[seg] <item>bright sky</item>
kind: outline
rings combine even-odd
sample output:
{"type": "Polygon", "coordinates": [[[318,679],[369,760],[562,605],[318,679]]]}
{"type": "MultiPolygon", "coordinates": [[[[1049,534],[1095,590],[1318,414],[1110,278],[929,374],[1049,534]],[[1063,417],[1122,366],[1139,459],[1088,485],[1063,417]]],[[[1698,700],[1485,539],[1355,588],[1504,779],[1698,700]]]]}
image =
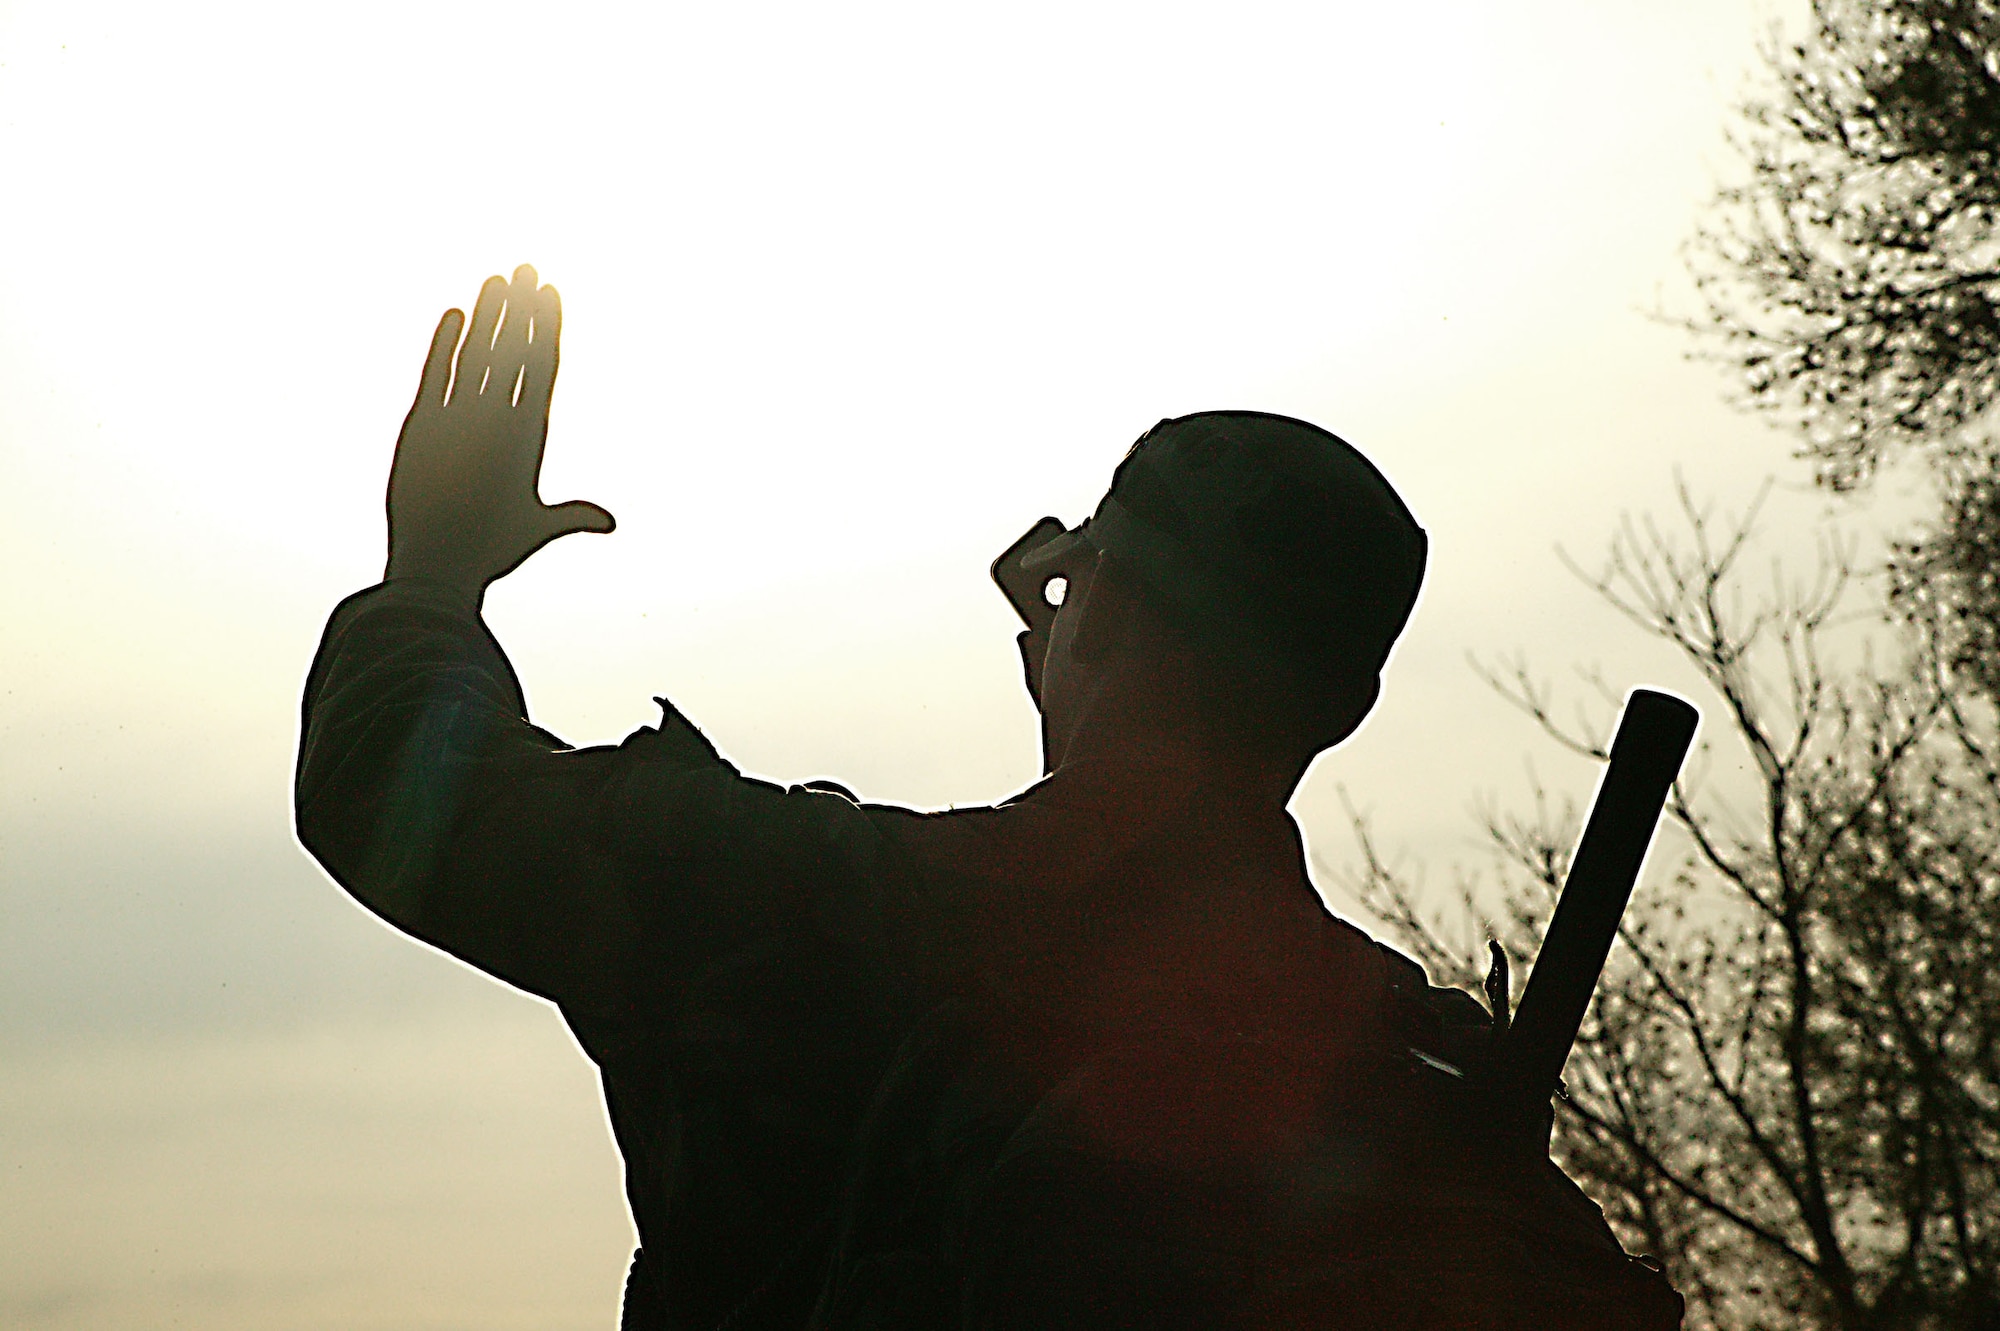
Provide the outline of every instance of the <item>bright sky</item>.
{"type": "MultiPolygon", "coordinates": [[[[1294,808],[1327,867],[1347,859],[1339,787],[1439,872],[1473,855],[1471,799],[1518,791],[1533,735],[1470,674],[1467,651],[1603,663],[1617,685],[1688,683],[1562,572],[1556,544],[1590,561],[1622,510],[1668,511],[1674,467],[1728,507],[1785,464],[1786,440],[1720,405],[1721,379],[1642,309],[1678,293],[1676,251],[1727,158],[1720,130],[1763,23],[1739,3],[1377,4],[648,6],[0,4],[0,460],[7,503],[0,791],[0,1323],[12,1327],[610,1327],[629,1236],[593,1084],[552,1013],[387,933],[344,901],[291,842],[286,805],[298,686],[327,609],[380,572],[385,468],[437,313],[524,260],[564,292],[566,338],[544,494],[606,504],[620,532],[553,546],[488,600],[542,722],[580,742],[620,736],[667,691],[743,765],[785,779],[834,774],[867,796],[930,805],[990,801],[1034,776],[1033,725],[988,560],[1039,516],[1084,517],[1129,441],[1162,416],[1232,405],[1305,415],[1354,441],[1392,477],[1432,535],[1432,580],[1370,728],[1318,768],[1294,808]]],[[[1780,496],[1780,546],[1820,520],[1820,499],[1780,496]]],[[[1595,774],[1540,752],[1541,775],[1583,799],[1595,774]]]]}

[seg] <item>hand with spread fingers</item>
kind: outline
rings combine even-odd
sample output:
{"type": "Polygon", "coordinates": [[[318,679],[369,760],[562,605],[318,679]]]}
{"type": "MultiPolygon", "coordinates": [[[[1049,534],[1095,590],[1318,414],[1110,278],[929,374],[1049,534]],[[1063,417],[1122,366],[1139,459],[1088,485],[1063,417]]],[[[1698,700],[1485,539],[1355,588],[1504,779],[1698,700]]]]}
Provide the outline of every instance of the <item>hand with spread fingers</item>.
{"type": "Polygon", "coordinates": [[[447,310],[434,334],[417,397],[399,437],[388,488],[389,548],[388,579],[424,578],[477,594],[553,539],[578,531],[608,533],[616,526],[610,512],[586,501],[544,504],[537,493],[560,338],[560,301],[554,287],[538,286],[534,268],[523,264],[510,281],[491,276],[481,291],[468,331],[461,310],[447,310]]]}

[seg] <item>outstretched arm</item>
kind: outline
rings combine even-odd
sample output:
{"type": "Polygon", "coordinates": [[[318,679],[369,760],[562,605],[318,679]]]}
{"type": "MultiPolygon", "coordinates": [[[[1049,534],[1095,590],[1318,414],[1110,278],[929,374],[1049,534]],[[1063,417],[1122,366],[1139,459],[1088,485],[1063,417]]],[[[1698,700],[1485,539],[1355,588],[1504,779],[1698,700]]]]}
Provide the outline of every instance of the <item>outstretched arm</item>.
{"type": "Polygon", "coordinates": [[[733,951],[800,934],[862,941],[880,936],[894,892],[870,817],[846,799],[745,779],[673,710],[617,747],[576,750],[529,722],[515,674],[478,614],[479,591],[560,534],[611,528],[610,515],[591,504],[544,505],[535,491],[556,364],[557,298],[524,266],[511,283],[490,279],[469,324],[454,310],[441,321],[398,445],[389,491],[391,550],[386,584],[353,595],[333,615],[307,682],[295,794],[299,840],[352,895],[391,923],[525,989],[590,1009],[624,1010],[637,994],[674,986],[733,951]]]}
{"type": "Polygon", "coordinates": [[[560,298],[553,287],[538,286],[534,268],[522,264],[510,281],[491,276],[481,291],[468,331],[462,311],[447,310],[433,337],[416,398],[399,437],[388,489],[389,547],[387,579],[430,581],[476,599],[487,585],[516,568],[544,544],[574,531],[610,532],[616,523],[607,510],[582,500],[549,506],[539,496],[538,483],[559,356],[560,298]]]}
{"type": "Polygon", "coordinates": [[[617,746],[574,750],[527,720],[515,676],[476,612],[461,597],[429,582],[393,582],[351,596],[335,611],[307,680],[295,794],[299,841],[351,895],[384,919],[501,979],[583,1011],[626,1012],[645,995],[670,993],[725,956],[793,941],[811,949],[871,950],[893,935],[907,896],[870,814],[839,795],[784,788],[741,776],[673,709],[617,746]]]}
{"type": "MultiPolygon", "coordinates": [[[[524,264],[510,280],[488,278],[469,321],[456,309],[445,312],[430,343],[417,395],[399,435],[388,488],[389,554],[384,585],[352,596],[334,613],[307,684],[296,796],[300,840],[351,893],[386,919],[491,972],[549,996],[569,994],[628,972],[635,943],[628,875],[605,871],[592,834],[592,805],[627,765],[602,750],[582,755],[529,723],[515,673],[477,614],[483,589],[554,538],[578,530],[610,531],[611,515],[587,502],[547,506],[537,493],[561,331],[559,297],[524,264]]],[[[686,745],[689,768],[700,771],[702,754],[686,745]]]]}

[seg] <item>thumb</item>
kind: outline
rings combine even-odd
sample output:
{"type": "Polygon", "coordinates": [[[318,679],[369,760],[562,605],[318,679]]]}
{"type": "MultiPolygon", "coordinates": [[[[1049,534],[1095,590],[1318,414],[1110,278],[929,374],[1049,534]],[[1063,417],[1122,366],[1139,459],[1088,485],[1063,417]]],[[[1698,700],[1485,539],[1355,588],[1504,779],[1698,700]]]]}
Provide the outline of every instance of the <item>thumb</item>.
{"type": "Polygon", "coordinates": [[[544,512],[548,533],[544,540],[551,540],[576,532],[607,534],[615,530],[616,523],[612,514],[594,503],[578,500],[548,507],[544,512]]]}

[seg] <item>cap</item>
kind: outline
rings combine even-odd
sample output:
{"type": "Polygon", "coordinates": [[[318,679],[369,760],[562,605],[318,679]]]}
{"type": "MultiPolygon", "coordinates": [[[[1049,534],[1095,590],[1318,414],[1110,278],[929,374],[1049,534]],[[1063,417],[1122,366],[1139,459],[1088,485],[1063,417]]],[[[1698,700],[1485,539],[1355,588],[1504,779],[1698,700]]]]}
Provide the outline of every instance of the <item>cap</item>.
{"type": "Polygon", "coordinates": [[[1381,668],[1415,605],[1426,561],[1427,537],[1386,479],[1359,451],[1328,431],[1294,418],[1249,411],[1214,411],[1161,421],[1138,440],[1116,470],[1109,492],[1085,525],[1022,559],[1029,572],[1052,563],[1080,541],[1112,555],[1152,593],[1160,607],[1193,629],[1260,648],[1312,673],[1381,668]]]}

